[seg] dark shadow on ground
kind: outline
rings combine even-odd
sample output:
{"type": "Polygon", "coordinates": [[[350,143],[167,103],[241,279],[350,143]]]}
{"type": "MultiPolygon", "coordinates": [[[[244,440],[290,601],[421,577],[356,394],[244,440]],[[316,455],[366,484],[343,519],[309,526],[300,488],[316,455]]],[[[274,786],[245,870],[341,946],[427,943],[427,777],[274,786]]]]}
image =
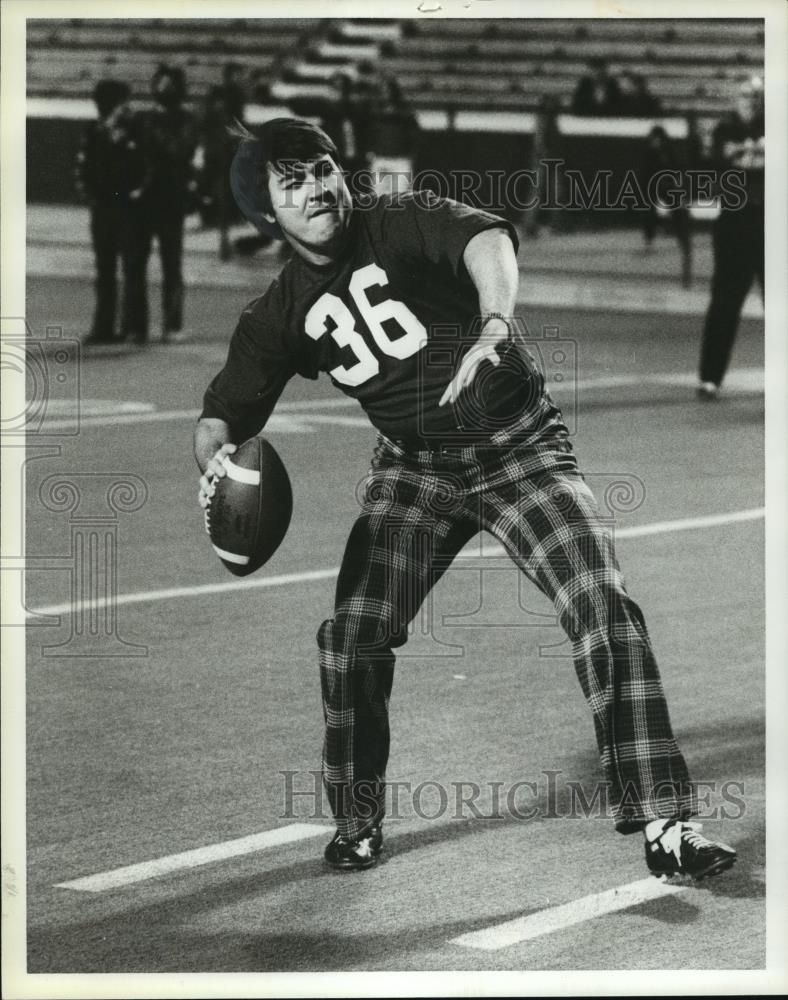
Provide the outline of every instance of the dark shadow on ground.
{"type": "MultiPolygon", "coordinates": [[[[124,913],[29,929],[29,972],[318,971],[353,968],[355,962],[367,968],[415,950],[425,952],[440,949],[449,938],[539,910],[519,909],[490,918],[442,922],[381,934],[355,927],[334,935],[284,934],[216,936],[196,933],[188,925],[201,915],[259,897],[262,910],[265,896],[304,881],[313,883],[314,896],[329,892],[325,879],[368,878],[366,873],[343,875],[327,870],[312,843],[305,844],[311,858],[261,872],[194,889],[200,874],[185,872],[169,877],[182,883],[185,890],[168,899],[146,904],[129,895],[130,907],[124,913]]],[[[693,769],[707,780],[723,780],[762,768],[763,724],[761,719],[741,719],[687,730],[681,734],[684,742],[697,748],[692,755],[693,769]]],[[[524,834],[533,822],[556,822],[546,819],[525,822],[509,814],[500,819],[461,819],[399,834],[388,833],[382,869],[407,854],[491,831],[522,826],[524,834]]],[[[733,870],[695,885],[697,890],[733,899],[764,897],[763,869],[765,854],[762,816],[754,823],[750,815],[750,835],[734,842],[740,857],[733,870]]],[[[666,924],[690,924],[697,918],[697,908],[689,894],[682,894],[634,908],[666,924]]],[[[597,759],[590,752],[567,767],[568,775],[591,786],[599,776],[597,759]]],[[[621,845],[641,852],[640,836],[636,834],[621,845]]],[[[114,901],[139,889],[113,892],[114,901]]],[[[85,909],[98,904],[96,897],[84,900],[85,909]]],[[[72,895],[67,908],[73,913],[76,901],[72,895]]],[[[545,813],[547,802],[536,800],[545,813]]],[[[734,820],[727,828],[735,832],[734,820]]]]}

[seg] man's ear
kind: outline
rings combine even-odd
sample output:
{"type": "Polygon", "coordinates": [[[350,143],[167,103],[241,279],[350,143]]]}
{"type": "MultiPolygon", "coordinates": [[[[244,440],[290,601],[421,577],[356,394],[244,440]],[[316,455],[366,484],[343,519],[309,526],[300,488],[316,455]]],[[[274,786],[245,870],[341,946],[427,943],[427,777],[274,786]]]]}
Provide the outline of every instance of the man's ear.
{"type": "Polygon", "coordinates": [[[269,213],[262,212],[261,214],[264,219],[271,225],[276,225],[276,220],[274,215],[269,213]]]}

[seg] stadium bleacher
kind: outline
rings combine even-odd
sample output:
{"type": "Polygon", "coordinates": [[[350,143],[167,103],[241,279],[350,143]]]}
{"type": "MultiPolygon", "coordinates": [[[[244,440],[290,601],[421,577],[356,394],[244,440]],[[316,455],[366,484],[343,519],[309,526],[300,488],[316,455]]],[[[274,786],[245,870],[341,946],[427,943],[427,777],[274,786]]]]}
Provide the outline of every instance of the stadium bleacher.
{"type": "Polygon", "coordinates": [[[403,141],[393,124],[378,126],[371,153],[398,171],[408,161],[415,172],[443,170],[449,161],[459,169],[515,171],[530,164],[537,148],[544,152],[544,134],[552,135],[550,151],[580,170],[623,169],[634,158],[656,117],[675,140],[687,140],[689,152],[708,145],[715,122],[732,108],[740,81],[763,70],[763,21],[758,19],[540,19],[427,17],[422,20],[352,18],[136,19],[28,19],[27,36],[28,158],[36,167],[27,178],[33,200],[63,202],[73,197],[67,176],[46,166],[55,140],[61,162],[74,160],[80,123],[95,114],[91,95],[96,82],[107,76],[127,81],[138,106],[150,100],[150,79],[162,61],[185,69],[189,102],[199,110],[208,91],[221,81],[223,68],[232,61],[245,73],[248,89],[247,121],[254,125],[277,115],[292,113],[320,121],[338,94],[333,79],[339,71],[376,85],[392,80],[418,125],[418,141],[403,141]],[[613,78],[627,73],[641,75],[661,109],[644,117],[580,118],[572,113],[572,96],[593,59],[604,59],[613,78]]]}
{"type": "Polygon", "coordinates": [[[146,94],[148,81],[157,63],[169,60],[187,70],[191,95],[198,100],[217,79],[224,63],[233,58],[268,80],[273,101],[329,98],[331,74],[371,59],[383,73],[397,80],[414,109],[479,109],[493,105],[502,109],[535,109],[548,96],[566,110],[576,84],[592,58],[606,58],[614,75],[627,70],[643,75],[666,113],[719,113],[728,107],[739,79],[763,65],[763,22],[731,19],[677,21],[632,19],[429,19],[417,20],[240,19],[44,20],[28,21],[28,95],[88,97],[96,80],[108,74],[126,78],[137,97],[146,94]]]}

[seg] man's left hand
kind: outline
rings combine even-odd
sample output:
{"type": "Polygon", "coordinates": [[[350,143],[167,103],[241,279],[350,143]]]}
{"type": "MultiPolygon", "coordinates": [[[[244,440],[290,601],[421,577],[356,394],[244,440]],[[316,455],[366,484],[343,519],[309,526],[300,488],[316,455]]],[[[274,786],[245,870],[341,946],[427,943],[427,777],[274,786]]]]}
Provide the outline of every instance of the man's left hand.
{"type": "Polygon", "coordinates": [[[507,323],[503,319],[494,318],[486,321],[481,335],[476,343],[470,349],[464,357],[459,369],[440,399],[439,406],[455,402],[461,392],[471,384],[481,363],[485,360],[496,366],[501,362],[496,348],[507,340],[509,331],[507,323]]]}

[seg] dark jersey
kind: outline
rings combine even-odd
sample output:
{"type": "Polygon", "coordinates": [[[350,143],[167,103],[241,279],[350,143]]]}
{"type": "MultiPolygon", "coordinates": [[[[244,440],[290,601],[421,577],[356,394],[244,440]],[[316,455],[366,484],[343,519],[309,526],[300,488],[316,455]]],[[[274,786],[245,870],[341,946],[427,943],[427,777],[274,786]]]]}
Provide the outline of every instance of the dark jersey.
{"type": "Polygon", "coordinates": [[[89,122],[83,130],[75,168],[75,182],[79,193],[98,205],[118,204],[132,191],[143,189],[149,181],[150,167],[144,151],[143,130],[139,116],[124,108],[117,112],[108,119],[89,122]]]}
{"type": "Polygon", "coordinates": [[[169,208],[186,208],[187,188],[192,178],[192,160],[197,144],[197,130],[195,118],[189,111],[180,107],[169,109],[155,107],[147,116],[147,136],[148,150],[152,165],[152,174],[148,192],[150,199],[169,208]]]}
{"type": "MultiPolygon", "coordinates": [[[[260,431],[287,382],[295,373],[313,379],[325,371],[339,389],[359,401],[374,425],[388,437],[439,439],[484,423],[481,416],[461,404],[437,406],[456,371],[457,362],[479,336],[478,295],[462,263],[464,249],[473,235],[493,227],[505,228],[517,248],[517,237],[510,224],[495,216],[425,192],[379,198],[373,207],[354,208],[343,256],[326,266],[314,266],[295,254],[266,293],[245,308],[231,341],[227,363],[206,391],[202,416],[224,419],[238,441],[260,431]]],[[[495,382],[497,368],[488,372],[484,418],[518,411],[518,400],[534,396],[528,375],[501,364],[502,376],[495,382]]]]}
{"type": "MultiPolygon", "coordinates": [[[[764,203],[764,168],[765,162],[764,139],[764,116],[760,112],[748,123],[735,114],[720,122],[714,130],[712,156],[714,165],[720,174],[729,170],[737,170],[742,176],[742,186],[746,194],[745,208],[762,214],[764,203]]],[[[739,203],[740,191],[737,189],[731,206],[727,192],[721,190],[721,205],[724,210],[731,208],[738,211],[741,207],[739,203]]]]}

